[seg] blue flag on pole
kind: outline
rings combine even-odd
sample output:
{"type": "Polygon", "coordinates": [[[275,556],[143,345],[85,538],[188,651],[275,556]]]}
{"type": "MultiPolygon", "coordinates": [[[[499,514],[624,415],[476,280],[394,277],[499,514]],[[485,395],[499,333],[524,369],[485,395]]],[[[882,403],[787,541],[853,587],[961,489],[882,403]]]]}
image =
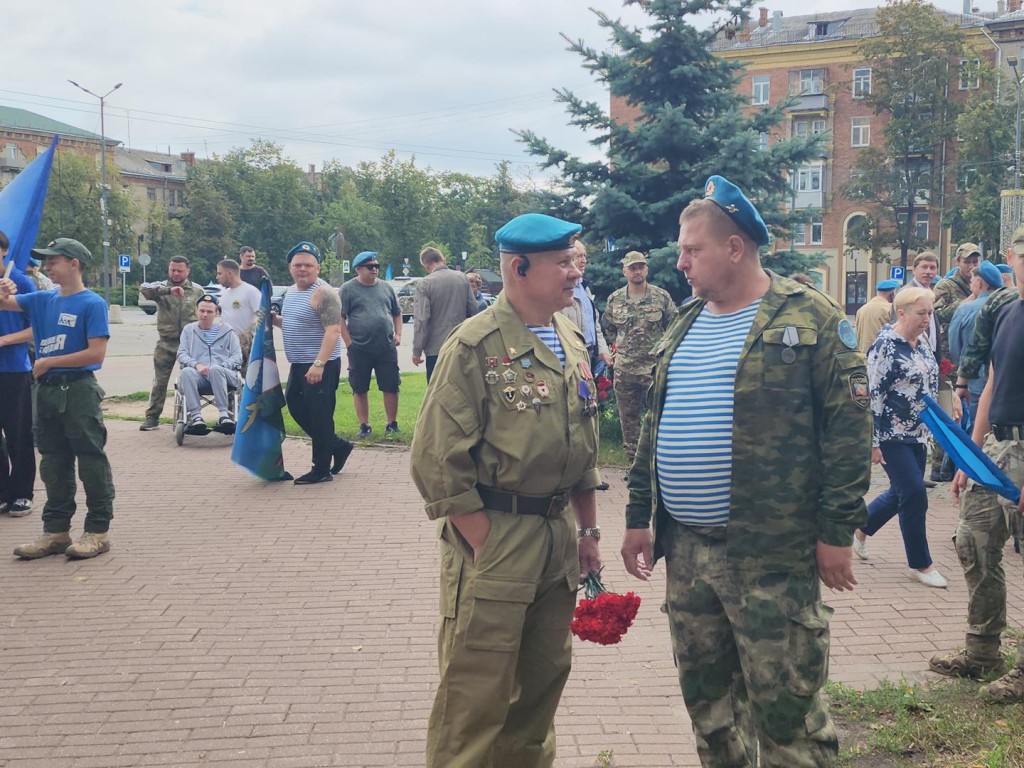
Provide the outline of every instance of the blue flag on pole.
{"type": "Polygon", "coordinates": [[[60,138],[55,134],[49,148],[27,165],[0,193],[0,229],[8,236],[10,243],[8,258],[21,272],[25,270],[39,230],[55,150],[60,138]]]}
{"type": "Polygon", "coordinates": [[[385,280],[390,281],[393,279],[393,275],[392,268],[391,264],[389,263],[386,270],[385,280]]]}
{"type": "Polygon", "coordinates": [[[944,449],[956,466],[975,482],[1015,503],[1020,501],[1020,491],[1011,480],[970,438],[965,431],[950,418],[933,399],[925,394],[924,399],[926,405],[920,414],[923,422],[928,426],[935,438],[944,449]]]}
{"type": "Polygon", "coordinates": [[[285,437],[282,409],[286,403],[280,380],[273,340],[273,326],[271,318],[271,292],[269,278],[263,277],[261,281],[262,299],[245,377],[231,457],[232,461],[262,479],[269,481],[292,480],[292,475],[285,471],[281,445],[285,437]]]}

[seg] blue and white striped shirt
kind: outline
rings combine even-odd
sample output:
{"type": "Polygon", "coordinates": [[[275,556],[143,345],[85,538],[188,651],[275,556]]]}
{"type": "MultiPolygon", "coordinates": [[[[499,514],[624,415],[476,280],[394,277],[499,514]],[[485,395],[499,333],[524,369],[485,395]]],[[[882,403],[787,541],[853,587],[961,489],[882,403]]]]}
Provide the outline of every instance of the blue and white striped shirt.
{"type": "Polygon", "coordinates": [[[527,328],[535,334],[557,357],[564,369],[566,361],[565,353],[558,336],[553,325],[549,326],[527,325],[527,328]]]}
{"type": "MultiPolygon", "coordinates": [[[[306,291],[299,291],[293,285],[285,294],[281,312],[282,320],[282,334],[285,352],[289,363],[296,364],[312,363],[318,356],[324,337],[324,327],[319,315],[310,305],[312,295],[325,281],[318,279],[306,291]]],[[[328,360],[334,360],[341,356],[341,340],[340,337],[328,360]]]]}
{"type": "Polygon", "coordinates": [[[666,510],[681,523],[698,526],[724,526],[728,522],[731,490],[733,413],[735,378],[740,355],[760,304],[759,300],[734,313],[715,315],[705,309],[700,313],[674,353],[669,365],[665,398],[656,441],[657,481],[666,510]]]}

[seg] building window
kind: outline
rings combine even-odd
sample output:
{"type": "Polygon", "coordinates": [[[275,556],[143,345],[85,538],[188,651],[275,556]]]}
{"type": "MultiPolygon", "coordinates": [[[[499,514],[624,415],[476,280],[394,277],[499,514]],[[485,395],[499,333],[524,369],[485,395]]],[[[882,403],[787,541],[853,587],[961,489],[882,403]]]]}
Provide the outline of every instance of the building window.
{"type": "Polygon", "coordinates": [[[184,190],[178,190],[177,195],[178,206],[185,206],[184,190]]]}
{"type": "Polygon", "coordinates": [[[822,219],[819,217],[815,217],[806,222],[799,222],[794,227],[792,244],[795,246],[818,245],[822,243],[823,228],[822,219]]]}
{"type": "Polygon", "coordinates": [[[770,78],[767,76],[753,76],[752,104],[759,105],[764,105],[769,103],[770,93],[770,78]]]}
{"type": "Polygon", "coordinates": [[[855,99],[863,98],[871,94],[871,68],[858,68],[853,70],[852,90],[852,94],[855,99]]]}
{"type": "Polygon", "coordinates": [[[12,143],[6,144],[6,149],[7,159],[12,160],[17,160],[19,155],[18,146],[12,143]]]}
{"type": "Polygon", "coordinates": [[[821,68],[812,69],[795,70],[790,73],[790,89],[793,94],[798,95],[819,94],[823,92],[825,83],[825,70],[821,68]]]}
{"type": "Polygon", "coordinates": [[[870,145],[870,117],[855,117],[851,119],[851,147],[866,147],[870,145]]]}
{"type": "Polygon", "coordinates": [[[794,226],[792,245],[796,246],[802,246],[806,245],[806,225],[803,221],[794,226]]]}
{"type": "Polygon", "coordinates": [[[959,90],[970,90],[980,88],[980,59],[975,59],[971,60],[961,59],[960,64],[959,90]]]}
{"type": "MultiPolygon", "coordinates": [[[[929,215],[928,211],[916,211],[914,217],[914,234],[917,239],[923,241],[927,241],[929,233],[929,215]]],[[[905,213],[900,213],[897,218],[900,224],[905,224],[907,217],[905,213]]]]}
{"type": "Polygon", "coordinates": [[[794,121],[793,126],[793,135],[796,137],[805,137],[808,135],[809,125],[807,120],[800,120],[798,121],[794,121]]]}
{"type": "Polygon", "coordinates": [[[147,199],[151,202],[155,202],[157,199],[156,188],[152,187],[147,187],[147,199]]]}
{"type": "Polygon", "coordinates": [[[769,144],[769,134],[766,132],[760,132],[758,138],[758,147],[759,151],[767,151],[769,144]]]}
{"type": "Polygon", "coordinates": [[[796,175],[796,190],[800,192],[811,191],[821,191],[822,170],[820,166],[813,166],[799,169],[796,175]]]}
{"type": "Polygon", "coordinates": [[[823,240],[823,223],[820,217],[811,218],[810,227],[810,243],[813,245],[821,244],[823,240]]]}
{"type": "Polygon", "coordinates": [[[818,134],[823,133],[826,129],[826,124],[825,120],[821,119],[816,119],[811,122],[811,130],[812,134],[818,134]]]}

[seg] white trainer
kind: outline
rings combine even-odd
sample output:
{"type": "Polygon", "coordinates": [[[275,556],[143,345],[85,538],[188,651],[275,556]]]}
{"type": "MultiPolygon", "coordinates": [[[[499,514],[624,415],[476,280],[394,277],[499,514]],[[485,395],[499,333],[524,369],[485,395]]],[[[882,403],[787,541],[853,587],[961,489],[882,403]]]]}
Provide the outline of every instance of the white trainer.
{"type": "Polygon", "coordinates": [[[936,569],[926,573],[912,568],[910,572],[912,578],[929,587],[944,589],[948,586],[948,582],[946,578],[941,575],[936,569]]]}

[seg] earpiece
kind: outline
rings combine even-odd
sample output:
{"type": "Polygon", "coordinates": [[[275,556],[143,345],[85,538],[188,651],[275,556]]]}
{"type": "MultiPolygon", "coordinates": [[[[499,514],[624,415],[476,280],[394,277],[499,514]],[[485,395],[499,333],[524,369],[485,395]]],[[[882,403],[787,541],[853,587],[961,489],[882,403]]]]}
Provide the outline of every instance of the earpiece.
{"type": "Polygon", "coordinates": [[[517,266],[516,270],[518,275],[522,277],[525,277],[530,266],[530,263],[528,259],[525,255],[520,255],[522,262],[517,266]]]}

